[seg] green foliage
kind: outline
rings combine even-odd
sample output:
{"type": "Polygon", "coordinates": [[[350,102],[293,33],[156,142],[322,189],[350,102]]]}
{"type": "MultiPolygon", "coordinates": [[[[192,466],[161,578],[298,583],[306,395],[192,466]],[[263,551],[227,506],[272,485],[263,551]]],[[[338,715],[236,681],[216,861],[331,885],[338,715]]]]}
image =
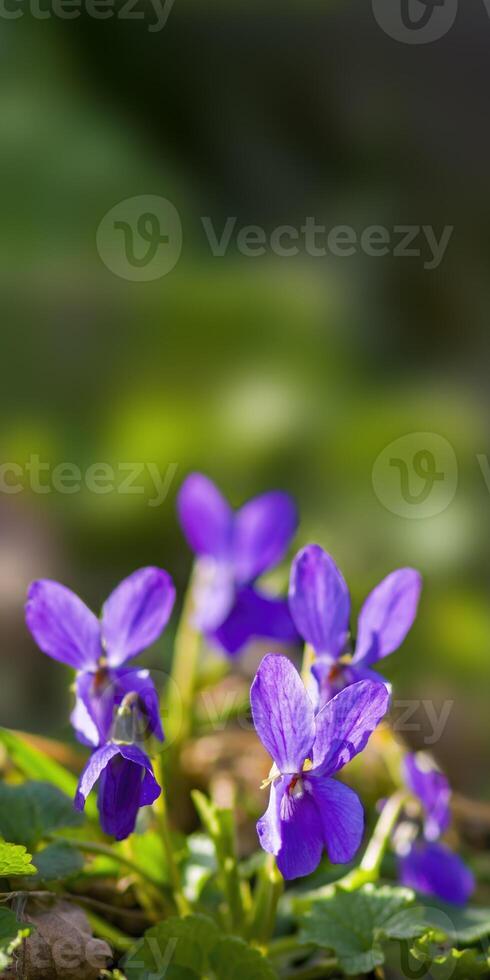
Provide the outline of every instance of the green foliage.
{"type": "MultiPolygon", "coordinates": [[[[11,730],[0,727],[0,743],[6,750],[9,758],[17,770],[28,780],[48,782],[70,798],[74,798],[77,786],[77,779],[73,773],[25,740],[22,736],[11,730]]],[[[96,801],[89,797],[86,803],[85,812],[92,819],[97,817],[97,810],[96,801]]]]}
{"type": "Polygon", "coordinates": [[[152,830],[148,830],[141,834],[134,833],[131,838],[131,842],[132,858],[141,870],[146,873],[157,882],[162,885],[168,885],[169,879],[167,861],[161,835],[152,830]]]}
{"type": "Polygon", "coordinates": [[[426,927],[419,910],[414,904],[414,893],[406,889],[366,885],[357,892],[348,892],[338,889],[332,895],[312,904],[310,912],[303,918],[300,942],[317,946],[335,953],[343,970],[348,976],[370,972],[385,962],[385,956],[382,945],[384,939],[408,939],[420,936],[426,927]]]}
{"type": "Polygon", "coordinates": [[[455,948],[441,949],[440,938],[435,933],[430,932],[416,941],[410,950],[405,951],[406,958],[405,963],[410,968],[411,975],[430,976],[431,980],[472,980],[490,973],[490,957],[478,949],[470,948],[459,950],[455,948]]]}
{"type": "Polygon", "coordinates": [[[470,946],[490,937],[490,908],[463,909],[438,903],[432,899],[417,899],[414,893],[407,889],[368,884],[355,891],[345,891],[339,888],[312,897],[309,912],[303,916],[299,944],[315,946],[334,954],[344,975],[365,975],[387,962],[391,967],[398,966],[402,976],[430,976],[432,980],[468,980],[489,974],[490,960],[482,948],[457,948],[457,946],[470,946]]]}
{"type": "Polygon", "coordinates": [[[171,918],[148,930],[143,938],[135,947],[133,952],[128,955],[125,962],[125,972],[128,980],[148,980],[150,975],[156,980],[165,976],[173,977],[172,972],[164,973],[170,967],[187,971],[181,977],[203,977],[210,952],[220,939],[220,933],[217,926],[213,920],[203,915],[195,915],[184,918],[171,918]]]}
{"type": "Polygon", "coordinates": [[[60,880],[64,880],[77,874],[81,871],[84,865],[84,860],[80,852],[60,841],[56,841],[36,853],[35,858],[37,870],[36,879],[46,882],[60,880]]]}
{"type": "Polygon", "coordinates": [[[74,809],[72,800],[66,796],[56,787],[49,783],[32,781],[17,785],[0,784],[0,835],[9,840],[27,847],[35,846],[47,834],[60,829],[80,825],[84,820],[74,809]]]}
{"type": "Polygon", "coordinates": [[[247,980],[275,980],[277,974],[268,961],[259,952],[248,945],[242,940],[236,937],[225,937],[212,950],[209,959],[212,968],[217,980],[236,980],[236,978],[247,978],[247,980]]]}
{"type": "Polygon", "coordinates": [[[31,862],[31,854],[29,854],[24,846],[13,844],[0,840],[0,878],[5,877],[31,875],[35,873],[36,869],[31,862]]]}
{"type": "Polygon", "coordinates": [[[200,833],[196,833],[189,836],[188,841],[188,855],[182,867],[182,879],[184,892],[188,900],[194,902],[199,899],[206,884],[216,873],[218,868],[214,844],[208,835],[200,833]]]}
{"type": "Polygon", "coordinates": [[[11,962],[11,955],[16,947],[24,937],[30,934],[33,928],[19,923],[13,912],[5,908],[0,908],[0,970],[6,969],[11,962]]]}
{"type": "Polygon", "coordinates": [[[11,761],[22,774],[28,779],[48,781],[68,795],[74,795],[77,782],[76,777],[58,763],[51,759],[44,753],[29,743],[20,735],[5,728],[0,728],[0,742],[5,748],[11,761]]]}
{"type": "Polygon", "coordinates": [[[243,922],[243,906],[241,890],[241,883],[235,849],[235,830],[234,819],[232,811],[218,808],[215,804],[199,791],[193,791],[191,795],[201,820],[213,843],[222,884],[223,890],[226,894],[230,916],[230,926],[238,931],[243,922]]]}
{"type": "Polygon", "coordinates": [[[175,980],[200,980],[212,970],[212,975],[218,980],[234,980],[239,977],[249,980],[274,980],[276,974],[272,967],[262,955],[237,937],[223,936],[215,922],[209,917],[202,915],[194,915],[183,918],[171,918],[148,930],[143,938],[126,958],[124,968],[127,980],[175,980]]]}
{"type": "Polygon", "coordinates": [[[490,907],[472,907],[462,908],[440,903],[436,905],[435,901],[427,900],[432,906],[426,910],[426,919],[437,928],[441,928],[441,919],[438,913],[442,913],[444,924],[443,931],[452,942],[459,945],[472,944],[490,937],[490,907]]]}

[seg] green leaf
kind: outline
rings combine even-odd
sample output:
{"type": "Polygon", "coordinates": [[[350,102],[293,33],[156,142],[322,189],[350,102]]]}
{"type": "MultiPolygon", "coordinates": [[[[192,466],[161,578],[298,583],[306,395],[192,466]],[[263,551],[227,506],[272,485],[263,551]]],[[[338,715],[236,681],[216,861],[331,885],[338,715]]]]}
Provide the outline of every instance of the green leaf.
{"type": "Polygon", "coordinates": [[[425,911],[426,921],[437,928],[441,928],[441,919],[438,913],[443,912],[443,931],[453,943],[459,945],[472,944],[490,936],[490,907],[473,907],[461,908],[443,903],[437,903],[437,908],[427,907],[425,911]]]}
{"type": "Polygon", "coordinates": [[[0,971],[6,969],[10,964],[12,959],[11,955],[18,944],[27,936],[31,933],[32,927],[19,923],[16,917],[10,910],[0,907],[0,971]]]}
{"type": "Polygon", "coordinates": [[[184,893],[189,901],[194,902],[199,899],[206,884],[217,871],[217,864],[214,844],[207,835],[199,833],[190,834],[187,842],[189,854],[182,868],[182,880],[184,893]]]}
{"type": "Polygon", "coordinates": [[[51,784],[42,782],[27,782],[20,785],[8,785],[0,782],[0,835],[16,843],[32,846],[39,842],[48,833],[66,827],[79,825],[84,822],[82,816],[74,810],[73,801],[51,784]]]}
{"type": "Polygon", "coordinates": [[[160,834],[154,831],[149,830],[141,834],[132,834],[131,841],[132,859],[136,862],[143,872],[145,872],[161,884],[165,885],[169,883],[168,864],[162,839],[160,834]]]}
{"type": "Polygon", "coordinates": [[[127,980],[194,980],[200,980],[212,970],[216,980],[235,980],[240,977],[249,980],[276,980],[277,975],[268,961],[256,950],[237,937],[223,937],[215,922],[205,915],[194,915],[183,918],[171,918],[148,930],[143,938],[126,957],[124,967],[127,980]]]}
{"type": "Polygon", "coordinates": [[[268,961],[256,950],[249,946],[242,940],[236,937],[226,937],[219,942],[211,952],[209,958],[211,966],[218,980],[237,980],[237,978],[243,978],[247,980],[277,980],[277,974],[268,961]]]}
{"type": "Polygon", "coordinates": [[[193,915],[182,918],[173,917],[168,919],[147,931],[142,939],[127,956],[124,963],[124,970],[128,980],[193,980],[200,979],[205,975],[211,950],[219,942],[221,935],[215,922],[207,916],[193,915]]]}
{"type": "Polygon", "coordinates": [[[229,926],[238,931],[244,914],[241,890],[241,884],[235,846],[235,829],[234,816],[231,810],[219,808],[201,792],[194,790],[191,794],[194,804],[202,822],[214,844],[223,890],[226,896],[229,913],[229,926]]]}
{"type": "Polygon", "coordinates": [[[193,801],[201,821],[212,840],[214,844],[219,865],[223,866],[230,858],[235,864],[235,828],[233,811],[226,809],[221,809],[211,800],[198,790],[194,790],[191,794],[193,801]]]}
{"type": "MultiPolygon", "coordinates": [[[[11,730],[0,727],[0,745],[4,746],[11,761],[18,771],[28,780],[44,781],[50,783],[70,798],[74,798],[77,786],[77,779],[75,775],[63,766],[35,747],[19,734],[11,730]]],[[[95,798],[89,797],[86,802],[85,813],[92,820],[98,820],[97,806],[95,798]]]]}
{"type": "Polygon", "coordinates": [[[415,942],[409,951],[407,943],[402,951],[402,966],[404,973],[411,975],[430,976],[431,980],[473,980],[484,975],[488,976],[490,965],[490,958],[478,949],[468,949],[460,950],[453,948],[441,949],[441,944],[435,933],[431,932],[415,942]]]}
{"type": "Polygon", "coordinates": [[[331,895],[313,903],[310,911],[302,920],[301,943],[315,945],[335,953],[345,973],[349,975],[368,973],[384,963],[385,957],[381,941],[391,938],[402,939],[419,937],[426,929],[422,909],[414,905],[414,893],[404,888],[377,887],[367,884],[357,892],[348,892],[338,889],[331,895]]]}
{"type": "Polygon", "coordinates": [[[81,871],[84,865],[84,859],[80,852],[60,841],[50,844],[42,850],[36,853],[35,858],[37,870],[37,879],[41,881],[47,881],[64,880],[77,874],[81,871]]]}
{"type": "Polygon", "coordinates": [[[25,927],[18,922],[16,917],[13,912],[0,906],[0,949],[5,949],[17,936],[19,931],[25,927]]]}
{"type": "Polygon", "coordinates": [[[31,862],[31,854],[29,854],[24,846],[13,844],[0,840],[0,877],[21,876],[34,874],[36,869],[31,862]]]}

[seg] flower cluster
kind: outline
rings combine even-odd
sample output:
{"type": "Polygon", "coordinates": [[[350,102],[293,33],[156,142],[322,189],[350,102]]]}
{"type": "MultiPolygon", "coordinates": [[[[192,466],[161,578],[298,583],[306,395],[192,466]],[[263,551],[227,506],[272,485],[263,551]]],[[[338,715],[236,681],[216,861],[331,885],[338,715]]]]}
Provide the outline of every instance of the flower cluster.
{"type": "Polygon", "coordinates": [[[36,581],[30,586],[26,608],[26,622],[35,640],[44,653],[76,670],[76,703],[71,718],[78,739],[95,749],[81,777],[75,802],[77,808],[82,809],[89,791],[98,779],[98,803],[103,831],[123,840],[134,828],[139,807],[152,803],[161,794],[149,759],[138,743],[144,743],[151,734],[163,742],[164,735],[160,717],[158,696],[148,671],[126,665],[158,638],[168,622],[175,601],[175,590],[170,576],[162,569],[148,567],[136,571],[116,588],[105,602],[100,621],[77,595],[61,584],[47,580],[36,581]]]}
{"type": "Polygon", "coordinates": [[[443,900],[459,905],[466,905],[475,887],[474,877],[460,857],[439,840],[451,823],[450,799],[451,793],[447,778],[434,765],[431,758],[423,753],[409,754],[405,757],[403,767],[406,787],[418,802],[422,817],[421,832],[415,820],[405,821],[399,825],[394,836],[394,847],[398,856],[399,876],[403,884],[425,894],[433,895],[443,900]]]}
{"type": "MultiPolygon", "coordinates": [[[[157,692],[148,671],[127,664],[159,638],[170,617],[175,599],[175,589],[170,575],[162,569],[150,567],[140,569],[121,582],[104,604],[100,620],[76,594],[61,584],[47,580],[36,581],[30,586],[26,608],[26,623],[42,652],[76,670],[76,702],[70,718],[78,740],[94,749],[81,776],[74,805],[81,810],[92,787],[98,782],[98,801],[102,830],[120,840],[133,832],[140,807],[153,803],[161,793],[145,748],[150,737],[164,740],[157,692]]],[[[241,651],[250,638],[261,637],[293,643],[299,639],[286,600],[270,596],[256,588],[256,580],[282,559],[298,526],[296,504],[286,493],[271,492],[249,501],[235,515],[217,488],[203,474],[191,474],[184,483],[179,493],[178,510],[183,530],[197,557],[193,601],[196,625],[209,640],[231,655],[241,651]]]]}
{"type": "MultiPolygon", "coordinates": [[[[369,594],[359,614],[355,643],[350,640],[350,595],[343,577],[332,558],[315,543],[303,548],[293,560],[288,599],[268,594],[257,582],[285,556],[298,526],[297,509],[286,493],[272,492],[256,497],[234,512],[215,485],[197,472],[186,479],[178,495],[178,512],[183,531],[196,559],[191,589],[191,625],[232,659],[255,637],[293,645],[305,641],[304,682],[291,660],[279,652],[266,654],[251,686],[251,708],[257,734],[274,762],[263,787],[271,787],[268,807],[256,826],[261,847],[274,856],[283,878],[292,879],[314,872],[325,850],[332,863],[349,863],[361,845],[364,826],[363,806],[354,791],[333,777],[362,750],[390,707],[390,685],[372,667],[400,647],[416,618],[421,589],[421,575],[411,567],[394,570],[369,594]]],[[[114,590],[97,618],[75,594],[59,583],[43,580],[31,584],[26,610],[27,625],[42,652],[76,670],[76,700],[71,719],[77,738],[93,750],[78,783],[75,805],[80,810],[96,782],[102,830],[120,840],[133,832],[140,807],[154,803],[161,792],[148,755],[148,739],[164,740],[158,695],[148,671],[129,663],[160,637],[172,613],[176,593],[169,573],[151,566],[133,573],[114,590]]],[[[393,837],[402,883],[458,904],[467,901],[475,882],[462,861],[440,840],[450,824],[450,789],[446,779],[425,756],[406,754],[403,780],[413,800],[396,828],[393,837]]]]}

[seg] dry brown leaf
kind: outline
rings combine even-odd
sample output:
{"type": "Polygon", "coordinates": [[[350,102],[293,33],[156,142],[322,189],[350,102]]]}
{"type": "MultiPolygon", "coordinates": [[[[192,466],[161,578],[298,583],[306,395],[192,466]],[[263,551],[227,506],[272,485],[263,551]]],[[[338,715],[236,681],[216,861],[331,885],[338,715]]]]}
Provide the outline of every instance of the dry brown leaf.
{"type": "Polygon", "coordinates": [[[81,909],[66,902],[61,901],[47,908],[34,908],[24,914],[23,920],[35,926],[35,930],[21,945],[15,955],[14,962],[2,975],[1,980],[69,980],[97,980],[101,970],[106,968],[112,957],[112,952],[107,943],[93,937],[86,915],[81,909]]]}

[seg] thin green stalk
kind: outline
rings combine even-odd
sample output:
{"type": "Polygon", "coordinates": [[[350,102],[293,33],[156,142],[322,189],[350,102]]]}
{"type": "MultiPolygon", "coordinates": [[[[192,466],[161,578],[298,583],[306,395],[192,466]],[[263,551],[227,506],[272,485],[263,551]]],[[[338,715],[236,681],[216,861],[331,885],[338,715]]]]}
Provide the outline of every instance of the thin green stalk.
{"type": "Polygon", "coordinates": [[[185,741],[192,732],[193,718],[193,706],[196,687],[196,678],[199,659],[201,635],[192,624],[194,605],[194,590],[196,578],[196,569],[194,568],[185,597],[180,621],[175,638],[174,653],[171,672],[171,680],[165,703],[167,738],[168,742],[174,749],[185,741]]]}
{"type": "Polygon", "coordinates": [[[48,835],[49,839],[59,841],[73,848],[89,854],[107,856],[116,862],[127,868],[148,882],[153,886],[159,890],[161,884],[137,864],[130,859],[117,852],[110,846],[102,843],[92,842],[87,842],[82,840],[60,837],[57,835],[48,835]]]}
{"type": "Polygon", "coordinates": [[[318,949],[312,944],[299,944],[297,935],[277,938],[270,943],[267,950],[267,956],[274,964],[280,976],[284,975],[289,980],[311,980],[318,977],[328,977],[331,972],[338,972],[339,967],[337,959],[332,957],[323,958],[315,963],[309,962],[295,969],[291,966],[282,965],[280,961],[295,958],[307,959],[314,953],[318,954],[318,949]]]}
{"type": "Polygon", "coordinates": [[[394,793],[387,801],[384,806],[367,847],[360,865],[361,870],[372,874],[378,879],[383,858],[392,834],[403,808],[409,796],[405,791],[401,790],[394,793]]]}
{"type": "Polygon", "coordinates": [[[227,918],[230,929],[236,933],[241,934],[244,927],[245,913],[242,890],[242,883],[240,876],[236,854],[234,817],[232,811],[220,809],[200,791],[194,790],[191,794],[193,801],[202,823],[212,840],[214,846],[227,906],[227,918]]]}
{"type": "Polygon", "coordinates": [[[336,886],[349,890],[355,890],[365,883],[378,881],[382,862],[392,834],[403,808],[409,797],[405,791],[401,790],[394,793],[386,802],[378,820],[359,867],[353,870],[335,883],[336,886]]]}
{"type": "Polygon", "coordinates": [[[86,909],[85,913],[95,935],[105,940],[115,949],[119,952],[127,952],[134,946],[137,940],[133,937],[128,936],[116,927],[90,910],[86,909]]]}
{"type": "Polygon", "coordinates": [[[335,973],[338,975],[339,966],[338,961],[334,958],[327,958],[319,962],[309,966],[305,966],[289,974],[290,980],[326,980],[331,974],[335,973]]]}
{"type": "Polygon", "coordinates": [[[168,813],[165,793],[162,789],[162,792],[156,801],[154,805],[155,812],[158,818],[158,822],[166,859],[168,872],[172,891],[176,907],[180,915],[185,915],[190,913],[190,906],[182,890],[181,878],[179,869],[175,859],[174,852],[170,830],[168,822],[168,813]]]}
{"type": "Polygon", "coordinates": [[[223,876],[225,887],[227,901],[231,917],[232,931],[240,933],[243,927],[244,912],[240,878],[236,859],[232,856],[227,856],[223,863],[223,876]]]}
{"type": "Polygon", "coordinates": [[[280,959],[302,954],[305,956],[314,950],[313,944],[309,945],[299,945],[297,934],[277,938],[271,941],[268,946],[268,957],[271,959],[280,959]]]}
{"type": "Polygon", "coordinates": [[[274,933],[278,903],[284,888],[284,881],[278,869],[273,855],[268,855],[264,866],[261,870],[257,882],[249,933],[251,938],[260,945],[267,945],[274,933]]]}

